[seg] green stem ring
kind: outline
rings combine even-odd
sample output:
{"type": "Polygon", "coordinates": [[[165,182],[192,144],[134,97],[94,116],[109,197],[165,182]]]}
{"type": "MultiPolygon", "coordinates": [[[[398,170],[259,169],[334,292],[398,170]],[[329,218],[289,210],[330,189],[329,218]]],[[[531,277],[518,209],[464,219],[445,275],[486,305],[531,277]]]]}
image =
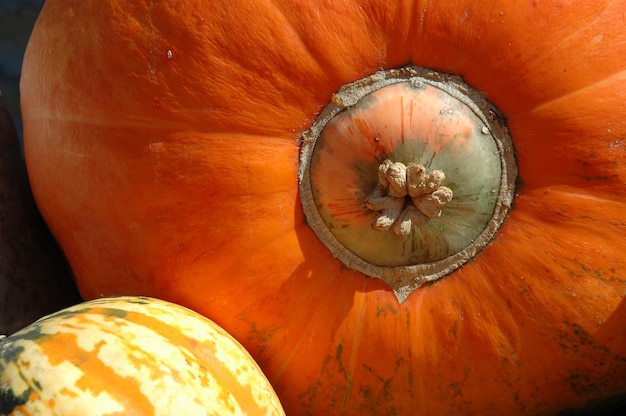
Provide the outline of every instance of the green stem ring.
{"type": "Polygon", "coordinates": [[[299,176],[301,201],[307,222],[332,255],[349,268],[386,282],[401,304],[415,290],[425,283],[434,281],[449,274],[473,258],[491,242],[507,215],[513,200],[517,170],[512,143],[502,115],[484,96],[457,77],[413,66],[379,72],[341,87],[301,137],[299,176]]]}

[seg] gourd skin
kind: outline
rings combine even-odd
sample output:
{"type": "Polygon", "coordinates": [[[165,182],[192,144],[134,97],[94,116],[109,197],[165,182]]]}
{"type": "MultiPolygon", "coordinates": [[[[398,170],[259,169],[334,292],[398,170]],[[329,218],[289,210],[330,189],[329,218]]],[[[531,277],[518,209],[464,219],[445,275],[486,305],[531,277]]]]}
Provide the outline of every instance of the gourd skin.
{"type": "Polygon", "coordinates": [[[269,383],[246,350],[219,326],[186,308],[160,300],[141,297],[121,297],[96,300],[76,305],[41,319],[0,342],[0,413],[14,415],[109,415],[114,414],[155,415],[193,414],[198,415],[284,415],[279,401],[269,383]]]}
{"type": "Polygon", "coordinates": [[[626,34],[623,2],[571,0],[533,1],[318,1],[243,2],[198,0],[150,2],[49,0],[41,13],[26,54],[22,82],[26,156],[32,185],[39,207],[66,254],[85,298],[122,294],[144,294],[179,302],[208,316],[234,335],[256,358],[279,394],[288,414],[547,414],[626,392],[625,270],[626,128],[621,109],[626,99],[626,34]],[[385,68],[399,67],[410,63],[461,76],[504,112],[517,153],[520,183],[510,215],[493,242],[472,261],[437,283],[420,288],[400,306],[386,284],[341,267],[305,223],[297,193],[298,137],[340,86],[385,68]]]}

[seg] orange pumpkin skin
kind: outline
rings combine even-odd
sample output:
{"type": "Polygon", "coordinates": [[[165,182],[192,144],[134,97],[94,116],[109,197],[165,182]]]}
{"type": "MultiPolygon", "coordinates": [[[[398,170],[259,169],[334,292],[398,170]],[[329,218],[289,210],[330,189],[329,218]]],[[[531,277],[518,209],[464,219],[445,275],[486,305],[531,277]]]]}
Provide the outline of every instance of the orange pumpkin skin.
{"type": "Polygon", "coordinates": [[[272,382],[288,414],[548,414],[626,392],[626,257],[626,223],[622,215],[626,199],[626,127],[621,109],[626,97],[626,34],[623,2],[571,0],[531,1],[318,1],[243,2],[194,0],[152,2],[48,0],[27,49],[22,80],[26,156],[36,201],[68,257],[85,298],[122,294],[143,294],[176,301],[211,317],[247,347],[272,382]],[[386,284],[345,268],[331,256],[305,222],[297,190],[299,136],[340,86],[383,69],[410,63],[461,76],[504,112],[518,156],[519,184],[512,211],[494,241],[472,261],[436,283],[419,289],[400,305],[386,284]]]}

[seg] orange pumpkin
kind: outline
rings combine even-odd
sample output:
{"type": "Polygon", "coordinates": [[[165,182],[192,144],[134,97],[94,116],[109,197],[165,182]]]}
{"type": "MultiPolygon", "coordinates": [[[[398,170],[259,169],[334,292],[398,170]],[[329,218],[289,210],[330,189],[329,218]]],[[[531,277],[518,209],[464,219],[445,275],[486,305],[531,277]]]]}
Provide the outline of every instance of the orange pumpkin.
{"type": "Polygon", "coordinates": [[[27,164],[37,202],[72,266],[82,294],[87,298],[119,294],[143,294],[180,302],[217,321],[249,349],[271,381],[289,414],[547,414],[626,393],[626,236],[626,126],[621,108],[626,98],[626,36],[624,3],[606,0],[444,1],[166,1],[150,2],[49,0],[40,15],[25,57],[22,86],[27,164]],[[391,258],[369,247],[376,237],[391,244],[391,258]],[[437,107],[430,108],[428,91],[439,94],[437,107]],[[386,99],[393,86],[407,91],[386,99]],[[482,134],[486,148],[473,154],[482,134]],[[464,228],[472,228],[461,237],[448,238],[464,228]],[[480,163],[491,148],[495,158],[480,163]]]}

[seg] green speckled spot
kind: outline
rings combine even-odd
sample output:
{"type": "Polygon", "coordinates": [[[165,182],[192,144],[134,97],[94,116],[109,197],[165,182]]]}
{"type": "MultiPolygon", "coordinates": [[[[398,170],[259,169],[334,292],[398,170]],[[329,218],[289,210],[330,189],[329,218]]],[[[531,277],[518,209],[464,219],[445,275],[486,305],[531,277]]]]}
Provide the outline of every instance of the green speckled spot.
{"type": "Polygon", "coordinates": [[[26,404],[30,395],[32,394],[33,390],[31,387],[20,395],[15,395],[13,391],[5,385],[3,383],[0,387],[0,415],[9,415],[19,406],[26,404]]]}

